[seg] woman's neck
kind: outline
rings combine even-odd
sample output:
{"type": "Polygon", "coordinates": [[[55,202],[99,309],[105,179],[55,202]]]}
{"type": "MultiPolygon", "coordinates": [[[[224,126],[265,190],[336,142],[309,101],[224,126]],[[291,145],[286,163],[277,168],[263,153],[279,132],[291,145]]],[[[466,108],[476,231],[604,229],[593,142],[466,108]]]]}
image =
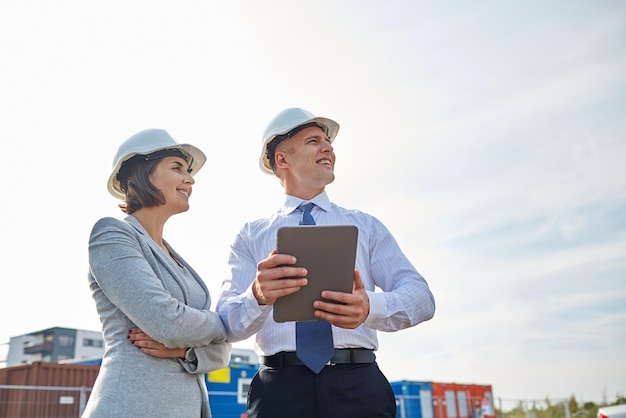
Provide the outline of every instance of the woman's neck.
{"type": "Polygon", "coordinates": [[[163,232],[165,223],[170,216],[164,216],[162,212],[158,210],[158,206],[154,208],[143,208],[132,214],[140,223],[152,239],[161,247],[165,249],[163,241],[163,232]]]}

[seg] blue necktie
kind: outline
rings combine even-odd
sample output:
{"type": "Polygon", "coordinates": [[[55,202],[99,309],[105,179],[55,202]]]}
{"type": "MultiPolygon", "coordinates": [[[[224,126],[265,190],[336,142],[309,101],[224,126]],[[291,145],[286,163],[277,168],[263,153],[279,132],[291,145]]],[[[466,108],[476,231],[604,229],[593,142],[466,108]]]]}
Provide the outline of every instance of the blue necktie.
{"type": "MultiPolygon", "coordinates": [[[[334,350],[332,331],[330,323],[324,320],[318,320],[316,321],[296,322],[296,355],[305,365],[315,373],[318,374],[333,356],[334,350]]],[[[308,203],[299,206],[298,208],[303,214],[299,225],[316,225],[311,213],[314,203],[308,203]]]]}

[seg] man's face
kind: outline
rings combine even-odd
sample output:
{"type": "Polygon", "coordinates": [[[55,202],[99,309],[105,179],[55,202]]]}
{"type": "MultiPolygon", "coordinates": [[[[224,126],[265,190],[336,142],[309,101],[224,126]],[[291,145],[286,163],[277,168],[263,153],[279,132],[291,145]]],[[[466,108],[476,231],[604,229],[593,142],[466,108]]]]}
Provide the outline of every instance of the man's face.
{"type": "MultiPolygon", "coordinates": [[[[276,157],[284,162],[287,171],[285,175],[285,184],[286,188],[306,191],[317,190],[321,191],[328,184],[334,181],[334,173],[335,155],[330,141],[322,129],[318,127],[310,127],[304,129],[289,139],[281,142],[277,148],[276,157]]],[[[290,194],[290,190],[285,190],[290,194]]]]}

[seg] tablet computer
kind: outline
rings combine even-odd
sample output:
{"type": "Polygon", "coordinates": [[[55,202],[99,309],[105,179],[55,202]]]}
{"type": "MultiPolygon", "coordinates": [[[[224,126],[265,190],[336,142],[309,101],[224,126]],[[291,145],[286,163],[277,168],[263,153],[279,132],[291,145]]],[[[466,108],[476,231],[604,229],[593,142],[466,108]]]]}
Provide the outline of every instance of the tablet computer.
{"type": "Polygon", "coordinates": [[[307,268],[308,284],[293,294],[278,298],[274,304],[273,311],[273,317],[276,322],[320,320],[314,314],[313,301],[318,300],[326,300],[321,297],[322,290],[328,290],[352,293],[353,288],[358,232],[358,228],[353,225],[300,225],[302,226],[282,227],[278,229],[276,247],[277,253],[294,255],[297,260],[295,266],[307,268]]]}

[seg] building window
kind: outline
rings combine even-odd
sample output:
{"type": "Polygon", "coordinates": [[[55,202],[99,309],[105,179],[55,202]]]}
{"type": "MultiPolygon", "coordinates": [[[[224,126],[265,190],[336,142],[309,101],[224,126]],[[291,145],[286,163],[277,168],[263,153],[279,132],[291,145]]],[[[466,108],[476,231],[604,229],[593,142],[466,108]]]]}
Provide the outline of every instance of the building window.
{"type": "Polygon", "coordinates": [[[83,346],[86,347],[91,347],[102,348],[103,346],[103,342],[102,340],[86,338],[84,339],[83,340],[83,346]]]}
{"type": "Polygon", "coordinates": [[[58,343],[60,347],[69,347],[73,346],[74,342],[74,340],[73,336],[67,335],[60,335],[58,338],[58,343]]]}

